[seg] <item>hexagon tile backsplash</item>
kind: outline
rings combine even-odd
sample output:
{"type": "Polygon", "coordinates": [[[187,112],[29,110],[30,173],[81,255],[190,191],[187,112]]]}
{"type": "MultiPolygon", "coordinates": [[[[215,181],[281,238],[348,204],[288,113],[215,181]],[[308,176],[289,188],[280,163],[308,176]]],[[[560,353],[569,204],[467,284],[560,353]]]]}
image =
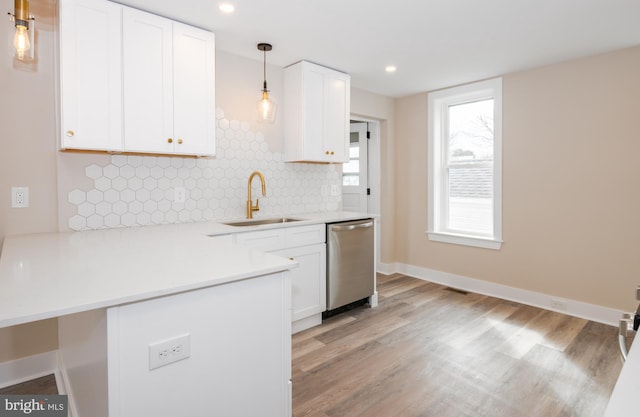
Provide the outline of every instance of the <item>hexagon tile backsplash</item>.
{"type": "Polygon", "coordinates": [[[341,209],[341,195],[331,195],[329,190],[341,188],[341,171],[338,165],[284,163],[282,153],[269,151],[262,132],[251,132],[249,123],[225,119],[223,110],[217,109],[216,157],[209,159],[173,157],[112,155],[110,164],[103,166],[93,164],[86,167],[85,174],[95,183],[92,190],[73,189],[68,195],[68,201],[77,207],[77,213],[69,219],[70,230],[81,230],[192,222],[244,217],[247,197],[247,179],[253,171],[260,171],[265,175],[267,192],[266,197],[261,196],[258,178],[253,181],[253,198],[260,197],[260,215],[331,211],[341,209]],[[175,188],[183,188],[186,193],[184,202],[175,202],[175,188]]]}

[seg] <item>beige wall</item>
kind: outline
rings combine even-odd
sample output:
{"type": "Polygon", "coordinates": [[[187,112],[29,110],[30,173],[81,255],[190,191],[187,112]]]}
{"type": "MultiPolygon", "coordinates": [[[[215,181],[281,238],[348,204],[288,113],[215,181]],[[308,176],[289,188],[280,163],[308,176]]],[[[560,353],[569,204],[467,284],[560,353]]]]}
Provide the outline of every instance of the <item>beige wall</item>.
{"type": "MultiPolygon", "coordinates": [[[[0,154],[0,243],[5,235],[56,230],[57,224],[56,193],[56,142],[51,140],[55,127],[53,85],[53,39],[51,35],[54,9],[49,4],[39,4],[33,6],[33,12],[38,14],[38,50],[37,61],[28,67],[20,69],[16,68],[9,57],[8,44],[5,37],[9,30],[10,23],[6,16],[0,19],[0,32],[4,38],[0,45],[0,124],[2,128],[2,150],[0,154]],[[10,190],[12,186],[28,186],[30,194],[30,207],[25,209],[12,209],[10,190]]],[[[13,10],[13,1],[2,0],[0,10],[13,10]]]]}
{"type": "Polygon", "coordinates": [[[396,238],[394,224],[395,210],[394,188],[395,175],[394,164],[395,100],[358,89],[351,88],[351,115],[367,119],[372,119],[380,122],[380,170],[382,174],[380,180],[381,194],[380,219],[381,238],[380,261],[385,262],[395,262],[395,247],[392,243],[396,238]]]}
{"type": "Polygon", "coordinates": [[[635,308],[633,290],[640,281],[640,162],[640,135],[638,128],[640,85],[640,46],[629,49],[503,76],[503,248],[499,251],[432,242],[424,234],[427,227],[427,93],[397,100],[396,159],[396,250],[398,262],[456,274],[608,307],[623,309],[635,308]]]}
{"type": "MultiPolygon", "coordinates": [[[[55,127],[53,85],[53,42],[52,32],[54,7],[47,2],[39,2],[32,5],[32,10],[38,17],[37,62],[26,71],[16,69],[10,60],[5,37],[9,29],[9,22],[5,15],[0,20],[0,33],[3,37],[0,43],[0,125],[2,129],[0,159],[0,243],[7,235],[28,233],[57,231],[56,144],[53,135],[55,127]],[[10,190],[12,186],[28,186],[30,194],[30,207],[23,209],[10,209],[10,190]]],[[[22,326],[0,329],[0,362],[53,349],[57,347],[57,329],[55,319],[22,326]]],[[[13,2],[9,0],[1,0],[0,11],[12,10],[13,2]]]]}

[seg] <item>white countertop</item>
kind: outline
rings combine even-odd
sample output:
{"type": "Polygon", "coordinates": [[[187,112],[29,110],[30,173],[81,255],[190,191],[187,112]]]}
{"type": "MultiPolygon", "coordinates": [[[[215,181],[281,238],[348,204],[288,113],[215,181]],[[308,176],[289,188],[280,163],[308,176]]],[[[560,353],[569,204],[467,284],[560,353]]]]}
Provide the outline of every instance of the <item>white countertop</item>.
{"type": "Polygon", "coordinates": [[[628,356],[617,381],[604,415],[604,417],[637,417],[640,413],[638,409],[638,398],[640,398],[640,338],[636,337],[637,340],[632,344],[628,356]]]}
{"type": "MultiPolygon", "coordinates": [[[[294,268],[296,263],[284,258],[231,244],[222,243],[208,236],[284,227],[352,220],[373,216],[360,213],[332,212],[289,216],[306,220],[289,223],[242,227],[235,227],[213,222],[111,229],[81,232],[49,233],[5,237],[0,264],[0,328],[73,313],[112,306],[234,281],[294,268]]],[[[256,219],[272,217],[277,216],[256,216],[256,219]]]]}

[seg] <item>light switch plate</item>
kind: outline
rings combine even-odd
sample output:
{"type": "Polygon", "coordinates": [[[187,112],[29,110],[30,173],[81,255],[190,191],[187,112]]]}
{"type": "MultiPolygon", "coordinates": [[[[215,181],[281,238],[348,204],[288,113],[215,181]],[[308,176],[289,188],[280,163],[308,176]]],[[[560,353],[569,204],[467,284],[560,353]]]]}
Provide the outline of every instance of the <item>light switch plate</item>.
{"type": "Polygon", "coordinates": [[[176,187],[174,190],[174,201],[177,203],[184,203],[186,199],[186,192],[185,188],[181,187],[176,187]]]}

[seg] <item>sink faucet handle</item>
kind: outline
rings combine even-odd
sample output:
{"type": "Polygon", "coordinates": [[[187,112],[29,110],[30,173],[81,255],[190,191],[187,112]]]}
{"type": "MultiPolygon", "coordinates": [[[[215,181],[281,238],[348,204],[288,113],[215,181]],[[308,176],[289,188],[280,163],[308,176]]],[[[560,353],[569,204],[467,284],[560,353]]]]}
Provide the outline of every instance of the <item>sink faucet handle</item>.
{"type": "Polygon", "coordinates": [[[261,182],[261,187],[262,195],[266,197],[266,187],[265,180],[263,174],[258,171],[254,171],[249,177],[248,182],[248,188],[247,195],[248,193],[247,204],[247,208],[246,213],[247,219],[251,219],[253,211],[259,211],[259,199],[256,199],[256,205],[254,206],[252,202],[252,182],[253,178],[257,175],[261,182]]]}

